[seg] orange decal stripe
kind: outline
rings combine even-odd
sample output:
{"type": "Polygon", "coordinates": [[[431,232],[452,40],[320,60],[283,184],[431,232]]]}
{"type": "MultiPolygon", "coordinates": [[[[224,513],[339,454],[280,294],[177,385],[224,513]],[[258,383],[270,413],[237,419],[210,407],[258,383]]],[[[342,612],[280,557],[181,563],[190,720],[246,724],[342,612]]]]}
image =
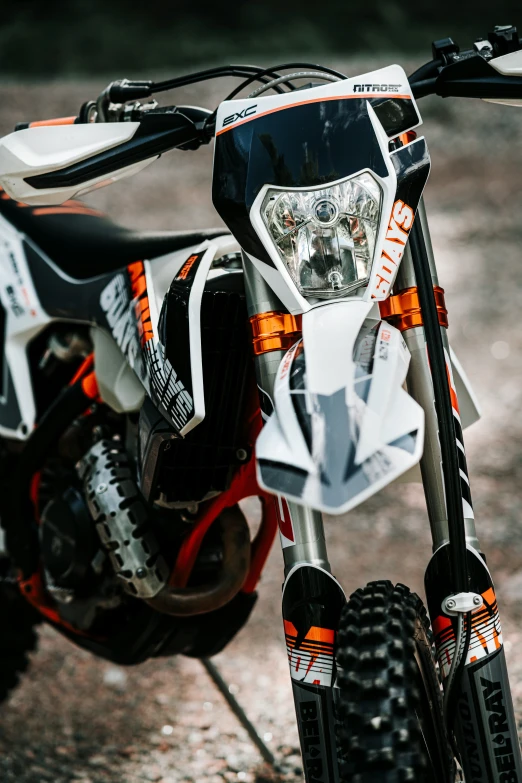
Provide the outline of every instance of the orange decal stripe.
{"type": "Polygon", "coordinates": [[[144,322],[143,327],[142,344],[146,343],[147,342],[151,339],[153,338],[153,334],[151,321],[149,321],[145,323],[144,322]]]}
{"type": "Polygon", "coordinates": [[[132,282],[140,276],[140,275],[144,274],[144,267],[142,261],[137,261],[128,265],[127,269],[132,282]]]}
{"type": "Polygon", "coordinates": [[[62,206],[60,207],[47,207],[37,208],[32,211],[33,216],[40,216],[56,214],[64,214],[87,215],[99,217],[103,217],[103,214],[97,210],[86,207],[68,207],[62,206]]]}
{"type": "Polygon", "coordinates": [[[149,300],[147,294],[145,268],[142,261],[138,261],[128,265],[127,269],[130,279],[132,292],[135,303],[135,315],[139,325],[141,346],[144,346],[146,342],[153,338],[153,332],[150,314],[149,300]]]}
{"type": "Polygon", "coordinates": [[[472,623],[473,630],[477,636],[478,639],[483,648],[487,651],[488,647],[487,646],[487,642],[485,638],[472,623]]]}
{"type": "Polygon", "coordinates": [[[287,620],[284,620],[284,626],[285,634],[287,634],[291,636],[297,637],[297,630],[293,624],[293,623],[287,620]]]}
{"type": "Polygon", "coordinates": [[[450,392],[452,406],[455,411],[460,414],[458,400],[456,392],[452,384],[452,378],[450,369],[447,363],[446,365],[446,369],[448,384],[450,392]]]}
{"type": "Polygon", "coordinates": [[[30,128],[48,126],[55,126],[72,125],[78,117],[74,116],[68,116],[70,117],[55,118],[47,120],[31,122],[28,127],[30,128]]]}
{"type": "Polygon", "coordinates": [[[451,621],[448,617],[442,616],[438,616],[433,623],[433,630],[436,635],[440,634],[444,630],[450,628],[452,625],[451,621]]]}
{"type": "Polygon", "coordinates": [[[185,280],[198,256],[197,254],[196,254],[189,257],[189,258],[185,263],[178,275],[176,279],[185,280]]]}
{"type": "Polygon", "coordinates": [[[315,641],[324,642],[324,643],[333,644],[335,640],[335,631],[330,629],[320,628],[322,627],[312,626],[306,635],[305,640],[315,641]]]}
{"type": "MultiPolygon", "coordinates": [[[[313,641],[306,641],[306,639],[299,644],[299,649],[308,650],[315,653],[331,655],[333,650],[333,644],[313,641]]],[[[290,635],[286,635],[286,643],[288,647],[294,647],[296,644],[296,637],[290,635]]]]}
{"type": "Polygon", "coordinates": [[[492,605],[496,602],[496,597],[493,588],[489,588],[487,591],[482,594],[483,600],[484,598],[485,603],[492,605]]]}
{"type": "Polygon", "coordinates": [[[140,313],[143,320],[147,320],[150,316],[150,312],[148,296],[143,296],[137,303],[137,307],[140,313]]]}
{"type": "MultiPolygon", "coordinates": [[[[131,281],[131,287],[134,298],[138,299],[146,293],[146,284],[145,275],[143,275],[131,281]]],[[[147,308],[148,306],[148,298],[147,300],[147,308]]]]}

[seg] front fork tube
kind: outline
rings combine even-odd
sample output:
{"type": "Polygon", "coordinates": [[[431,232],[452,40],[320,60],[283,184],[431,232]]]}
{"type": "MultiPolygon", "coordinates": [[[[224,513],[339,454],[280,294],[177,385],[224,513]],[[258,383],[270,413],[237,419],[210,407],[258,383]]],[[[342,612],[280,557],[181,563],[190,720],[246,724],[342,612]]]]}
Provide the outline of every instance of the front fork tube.
{"type": "MultiPolygon", "coordinates": [[[[522,766],[498,610],[492,579],[481,554],[468,546],[468,571],[471,590],[483,596],[483,606],[471,615],[471,637],[464,671],[454,705],[448,716],[449,730],[454,730],[466,783],[513,783],[522,781],[522,766]]],[[[447,578],[450,568],[449,546],[444,545],[436,551],[427,568],[425,584],[441,675],[446,682],[455,653],[456,641],[456,619],[444,613],[441,606],[448,593],[447,578]]]]}
{"type": "MultiPolygon", "coordinates": [[[[280,534],[285,566],[282,606],[283,621],[302,756],[305,780],[309,783],[340,783],[337,732],[339,722],[337,718],[335,678],[335,639],[342,609],[346,601],[343,590],[331,574],[327,554],[322,515],[318,512],[280,498],[278,502],[280,534]]],[[[249,317],[284,311],[284,307],[259,274],[249,259],[244,257],[245,285],[249,317]]],[[[255,356],[256,375],[263,418],[267,418],[273,410],[273,387],[278,368],[285,350],[272,349],[255,356]]]]}
{"type": "MultiPolygon", "coordinates": [[[[407,380],[408,391],[425,411],[425,442],[423,455],[420,464],[432,536],[434,552],[449,541],[447,517],[437,414],[435,407],[433,387],[424,331],[422,325],[403,331],[403,337],[410,352],[411,360],[407,380]]],[[[399,291],[410,288],[417,287],[410,248],[408,243],[398,272],[395,289],[399,291]]],[[[438,287],[439,284],[423,201],[421,201],[416,219],[420,220],[428,254],[433,285],[438,287]]],[[[479,544],[476,533],[471,500],[464,510],[467,543],[479,551],[479,544]]],[[[446,328],[441,326],[441,334],[445,352],[449,364],[449,346],[446,328]]],[[[463,472],[467,474],[465,463],[464,442],[460,440],[461,461],[464,466],[463,472]]],[[[449,365],[450,378],[452,378],[451,367],[449,365]]],[[[461,476],[461,483],[467,481],[461,476]]],[[[468,480],[468,489],[466,494],[470,493],[468,480]]]]}
{"type": "Polygon", "coordinates": [[[285,636],[302,755],[305,780],[309,783],[338,783],[340,779],[338,754],[341,744],[338,735],[340,724],[337,707],[338,691],[335,687],[335,639],[345,598],[342,588],[331,574],[326,551],[321,513],[282,500],[282,513],[286,516],[284,529],[287,534],[281,536],[285,566],[282,607],[285,636]]]}
{"type": "MultiPolygon", "coordinates": [[[[483,596],[484,605],[471,615],[471,639],[465,667],[456,700],[456,712],[449,716],[456,737],[466,783],[501,783],[522,782],[522,766],[494,587],[477,539],[456,392],[453,387],[452,396],[455,429],[459,459],[468,556],[468,590],[483,596]]],[[[431,375],[423,326],[418,326],[402,332],[411,354],[411,361],[407,380],[408,392],[425,410],[425,445],[421,469],[432,535],[434,554],[426,570],[425,584],[428,606],[435,637],[435,644],[442,677],[446,679],[455,653],[457,620],[442,611],[442,603],[451,592],[448,578],[451,573],[448,528],[438,426],[431,375]]],[[[416,286],[411,250],[408,246],[398,274],[395,290],[399,291],[416,286]]],[[[429,259],[433,285],[439,285],[424,207],[422,201],[416,218],[420,221],[429,259]]],[[[441,325],[442,337],[448,364],[448,382],[453,386],[446,329],[441,325]]]]}

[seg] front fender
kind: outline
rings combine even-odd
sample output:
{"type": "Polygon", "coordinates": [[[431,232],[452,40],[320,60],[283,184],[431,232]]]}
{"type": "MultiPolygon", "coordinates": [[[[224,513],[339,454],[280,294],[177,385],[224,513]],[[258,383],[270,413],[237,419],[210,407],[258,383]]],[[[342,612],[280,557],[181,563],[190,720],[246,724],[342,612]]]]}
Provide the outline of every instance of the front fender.
{"type": "Polygon", "coordinates": [[[274,388],[274,411],[259,436],[256,446],[258,481],[264,489],[315,509],[332,514],[342,514],[359,504],[417,464],[422,456],[424,432],[424,412],[403,388],[411,356],[399,331],[374,316],[373,304],[355,300],[324,305],[305,313],[302,320],[302,338],[286,353],[280,365],[274,388]]]}

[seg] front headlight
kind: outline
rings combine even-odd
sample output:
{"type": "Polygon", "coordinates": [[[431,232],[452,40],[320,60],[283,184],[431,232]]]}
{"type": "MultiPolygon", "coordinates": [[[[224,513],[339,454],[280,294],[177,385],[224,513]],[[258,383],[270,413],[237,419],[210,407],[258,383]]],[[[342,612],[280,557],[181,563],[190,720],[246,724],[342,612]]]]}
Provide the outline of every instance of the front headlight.
{"type": "Polygon", "coordinates": [[[379,220],[382,198],[380,184],[368,173],[364,173],[334,185],[313,190],[299,191],[269,189],[262,205],[262,217],[283,261],[302,295],[322,298],[343,295],[365,284],[369,278],[379,220]]]}

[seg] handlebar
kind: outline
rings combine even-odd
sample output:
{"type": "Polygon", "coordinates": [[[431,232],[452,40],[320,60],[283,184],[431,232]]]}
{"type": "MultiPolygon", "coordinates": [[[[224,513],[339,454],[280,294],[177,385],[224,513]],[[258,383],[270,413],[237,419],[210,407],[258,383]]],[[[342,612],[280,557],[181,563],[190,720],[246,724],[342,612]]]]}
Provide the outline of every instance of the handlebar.
{"type": "Polygon", "coordinates": [[[431,95],[437,95],[444,98],[451,97],[471,98],[497,100],[505,100],[522,99],[522,77],[510,75],[504,75],[494,70],[478,52],[465,52],[456,59],[446,65],[439,65],[438,72],[436,76],[416,80],[411,76],[409,80],[413,95],[417,99],[431,95]]]}
{"type": "MultiPolygon", "coordinates": [[[[192,83],[221,75],[243,75],[262,70],[258,77],[264,77],[270,72],[251,66],[223,66],[165,82],[119,80],[108,85],[96,101],[89,101],[83,105],[78,116],[26,123],[18,123],[15,130],[40,126],[79,124],[97,121],[111,122],[138,121],[140,125],[131,146],[152,154],[159,154],[175,147],[182,149],[197,149],[201,144],[208,143],[214,135],[213,112],[193,107],[169,107],[159,108],[154,100],[142,106],[138,101],[176,86],[192,83]]],[[[503,75],[490,64],[490,60],[522,49],[522,41],[513,25],[494,28],[487,39],[478,39],[470,50],[464,51],[449,37],[432,43],[433,58],[408,78],[415,99],[431,95],[443,97],[463,97],[498,100],[522,100],[522,76],[503,75]]]]}
{"type": "Polygon", "coordinates": [[[433,59],[408,78],[415,98],[421,98],[430,95],[437,95],[441,97],[460,97],[499,100],[522,99],[522,77],[501,74],[489,63],[492,59],[518,51],[522,48],[522,39],[519,39],[516,26],[499,26],[489,33],[487,39],[480,38],[475,41],[472,49],[464,51],[450,38],[442,39],[432,43],[433,59]]]}

